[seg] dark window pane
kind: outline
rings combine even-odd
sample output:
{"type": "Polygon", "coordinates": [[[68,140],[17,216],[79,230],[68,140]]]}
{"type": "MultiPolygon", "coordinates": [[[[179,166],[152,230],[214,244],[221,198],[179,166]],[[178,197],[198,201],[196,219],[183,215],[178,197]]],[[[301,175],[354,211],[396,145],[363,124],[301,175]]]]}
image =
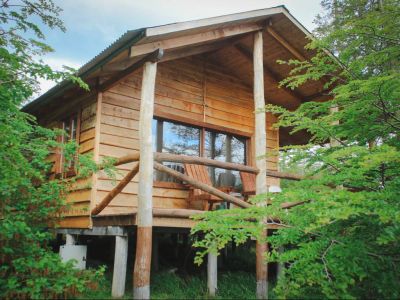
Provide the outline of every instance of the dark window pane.
{"type": "Polygon", "coordinates": [[[71,119],[71,127],[70,132],[71,130],[70,140],[72,140],[76,141],[77,137],[77,115],[76,115],[72,118],[71,119]]]}
{"type": "Polygon", "coordinates": [[[70,137],[71,130],[70,125],[70,120],[68,119],[64,121],[63,122],[63,128],[65,132],[64,135],[65,133],[64,140],[62,141],[66,142],[69,141],[70,137]]]}

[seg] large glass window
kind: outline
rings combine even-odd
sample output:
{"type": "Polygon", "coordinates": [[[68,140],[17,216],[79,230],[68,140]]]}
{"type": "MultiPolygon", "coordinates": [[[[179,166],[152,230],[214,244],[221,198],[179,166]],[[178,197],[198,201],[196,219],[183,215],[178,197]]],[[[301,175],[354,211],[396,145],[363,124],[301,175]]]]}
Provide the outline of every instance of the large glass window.
{"type": "MultiPolygon", "coordinates": [[[[246,164],[246,140],[232,135],[210,131],[206,131],[205,138],[205,156],[209,158],[221,161],[242,164],[246,164]]],[[[241,189],[241,182],[239,172],[217,168],[209,168],[210,175],[213,183],[216,186],[232,186],[237,189],[241,189]]]]}
{"type": "MultiPolygon", "coordinates": [[[[153,151],[177,154],[195,156],[202,156],[221,161],[242,164],[246,164],[246,139],[241,137],[197,127],[190,126],[154,118],[153,123],[153,151]]],[[[209,168],[210,176],[214,186],[232,186],[238,189],[241,187],[239,172],[216,168],[209,168]]],[[[174,182],[175,180],[169,176],[160,172],[156,172],[155,176],[155,180],[160,181],[167,181],[174,182]]],[[[167,166],[182,173],[184,172],[183,165],[178,163],[163,163],[167,166]]]]}
{"type": "MultiPolygon", "coordinates": [[[[162,120],[153,120],[153,148],[158,152],[162,152],[183,155],[196,156],[200,156],[200,139],[201,129],[189,126],[162,120]]],[[[166,181],[175,182],[175,179],[162,172],[155,172],[155,179],[158,181],[166,181]]],[[[183,164],[177,163],[168,163],[163,164],[182,173],[184,172],[183,164]]]]}

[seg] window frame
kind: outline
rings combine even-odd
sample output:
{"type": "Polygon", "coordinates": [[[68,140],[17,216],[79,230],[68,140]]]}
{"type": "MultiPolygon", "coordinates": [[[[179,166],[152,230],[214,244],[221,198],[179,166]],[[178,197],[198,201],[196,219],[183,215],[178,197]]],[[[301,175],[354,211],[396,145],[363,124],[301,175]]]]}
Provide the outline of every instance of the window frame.
{"type": "MultiPolygon", "coordinates": [[[[81,109],[80,109],[68,115],[60,121],[59,128],[65,131],[67,122],[71,132],[75,129],[75,137],[76,138],[72,139],[72,136],[68,137],[67,143],[72,140],[75,140],[79,147],[80,132],[81,122],[81,109]],[[76,124],[74,124],[75,122],[76,119],[76,124]]],[[[76,175],[76,164],[77,156],[79,152],[79,149],[77,150],[75,160],[72,165],[68,167],[64,166],[64,155],[62,149],[58,149],[58,158],[56,162],[56,169],[55,167],[56,173],[55,171],[57,177],[62,177],[66,178],[71,177],[76,175]]],[[[66,142],[65,137],[66,139],[66,131],[58,137],[58,142],[63,144],[66,142]]]]}
{"type": "MultiPolygon", "coordinates": [[[[251,161],[251,158],[249,154],[251,146],[252,134],[244,132],[238,133],[238,130],[231,130],[228,128],[202,122],[194,121],[196,122],[183,121],[156,115],[154,115],[152,119],[156,121],[156,137],[155,152],[162,152],[163,146],[163,122],[168,122],[180,125],[196,128],[200,130],[199,143],[199,157],[206,157],[205,145],[206,135],[206,131],[218,134],[224,134],[231,137],[234,137],[244,142],[244,164],[248,166],[251,161]],[[161,135],[159,134],[161,131],[161,135]]],[[[171,186],[175,188],[179,187],[182,188],[186,188],[188,187],[180,183],[161,181],[157,179],[153,181],[153,186],[167,187],[171,186]]]]}

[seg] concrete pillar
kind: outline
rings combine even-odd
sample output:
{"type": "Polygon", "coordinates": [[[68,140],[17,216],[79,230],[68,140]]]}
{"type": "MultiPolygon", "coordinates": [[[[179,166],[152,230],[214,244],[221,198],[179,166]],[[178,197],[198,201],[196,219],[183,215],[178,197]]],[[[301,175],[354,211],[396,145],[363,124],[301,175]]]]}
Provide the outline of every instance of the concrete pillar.
{"type": "Polygon", "coordinates": [[[113,271],[112,290],[112,298],[120,298],[124,296],[126,279],[127,262],[128,250],[128,236],[115,236],[115,248],[114,267],[113,271]]]}
{"type": "Polygon", "coordinates": [[[217,287],[217,264],[218,260],[216,254],[208,253],[207,270],[207,283],[208,291],[209,295],[213,297],[214,296],[216,295],[217,287]]]}
{"type": "Polygon", "coordinates": [[[76,243],[76,239],[74,235],[70,234],[66,234],[66,245],[75,245],[76,243]]]}

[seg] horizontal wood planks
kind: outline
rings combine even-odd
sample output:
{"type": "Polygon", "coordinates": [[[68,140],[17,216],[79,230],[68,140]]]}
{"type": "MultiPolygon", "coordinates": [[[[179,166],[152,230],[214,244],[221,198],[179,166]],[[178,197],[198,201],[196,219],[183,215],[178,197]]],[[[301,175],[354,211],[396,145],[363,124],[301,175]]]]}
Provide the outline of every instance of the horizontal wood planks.
{"type": "MultiPolygon", "coordinates": [[[[203,124],[212,128],[234,133],[241,132],[245,135],[250,136],[254,133],[254,109],[252,89],[226,70],[212,63],[201,57],[197,56],[163,63],[159,63],[155,91],[155,116],[180,121],[188,120],[195,125],[203,124]]],[[[117,158],[139,150],[139,117],[142,70],[137,70],[130,76],[103,93],[100,121],[100,135],[99,154],[101,158],[107,156],[117,158]]],[[[188,189],[179,184],[165,183],[153,183],[153,204],[155,208],[191,208],[187,200],[189,193],[188,189]]],[[[133,211],[137,206],[138,179],[137,175],[106,208],[101,214],[121,214],[133,211]]],[[[131,168],[132,164],[118,166],[118,172],[115,179],[109,178],[104,172],[100,172],[96,186],[94,205],[100,202],[125,175],[131,168]]],[[[268,113],[267,118],[267,146],[268,150],[276,149],[278,142],[278,131],[272,127],[276,119],[268,113]]],[[[277,171],[277,156],[267,158],[268,169],[277,171]]]]}
{"type": "MultiPolygon", "coordinates": [[[[73,181],[69,187],[69,191],[65,198],[66,206],[60,210],[61,219],[58,223],[59,227],[74,228],[88,228],[90,225],[90,209],[92,185],[92,178],[85,179],[80,179],[73,181]]],[[[79,153],[91,155],[93,152],[95,144],[95,129],[97,104],[94,98],[89,100],[81,106],[80,115],[79,153]]]]}

